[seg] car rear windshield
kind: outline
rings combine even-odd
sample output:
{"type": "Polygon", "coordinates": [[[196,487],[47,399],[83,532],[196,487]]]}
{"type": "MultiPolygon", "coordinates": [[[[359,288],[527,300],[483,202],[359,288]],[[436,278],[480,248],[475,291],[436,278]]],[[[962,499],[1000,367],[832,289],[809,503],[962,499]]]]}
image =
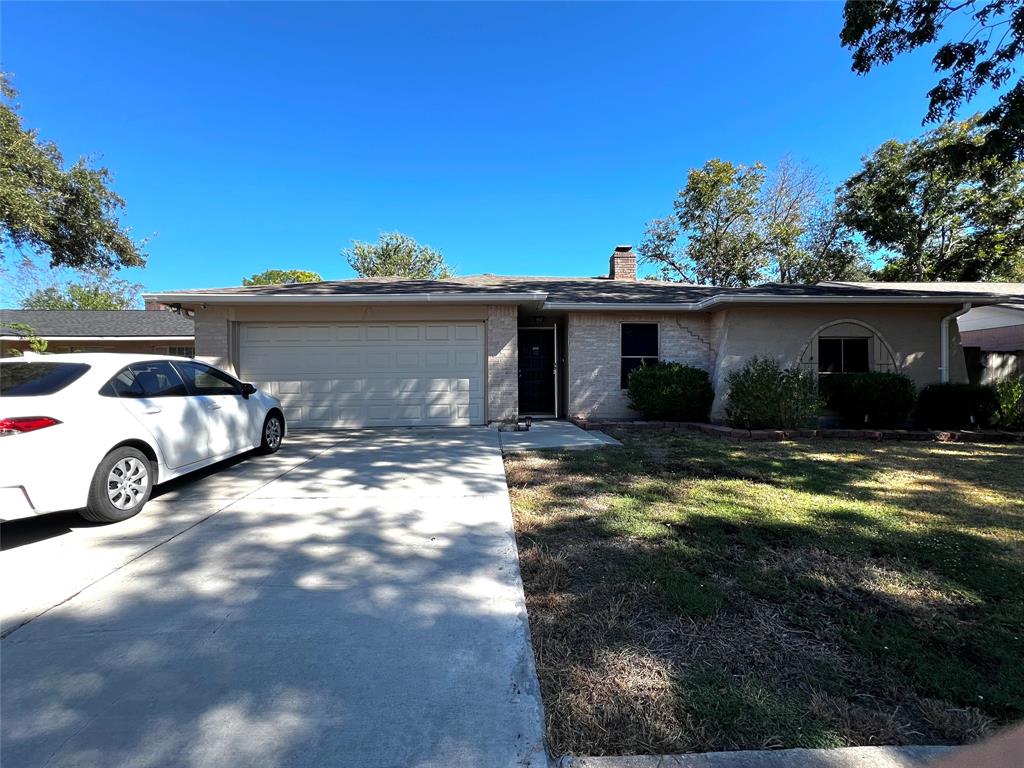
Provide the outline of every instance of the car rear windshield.
{"type": "Polygon", "coordinates": [[[63,389],[83,375],[89,368],[88,364],[78,363],[44,362],[9,362],[0,364],[0,396],[39,396],[53,394],[63,389]]]}

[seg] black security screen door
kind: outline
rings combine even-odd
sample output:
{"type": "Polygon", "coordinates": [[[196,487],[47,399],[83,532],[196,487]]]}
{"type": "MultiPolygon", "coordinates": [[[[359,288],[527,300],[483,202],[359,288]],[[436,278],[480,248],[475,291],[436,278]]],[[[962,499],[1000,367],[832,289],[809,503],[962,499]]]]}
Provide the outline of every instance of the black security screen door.
{"type": "Polygon", "coordinates": [[[555,331],[551,328],[541,328],[531,329],[521,328],[518,332],[518,358],[519,410],[520,414],[555,415],[555,331]]]}

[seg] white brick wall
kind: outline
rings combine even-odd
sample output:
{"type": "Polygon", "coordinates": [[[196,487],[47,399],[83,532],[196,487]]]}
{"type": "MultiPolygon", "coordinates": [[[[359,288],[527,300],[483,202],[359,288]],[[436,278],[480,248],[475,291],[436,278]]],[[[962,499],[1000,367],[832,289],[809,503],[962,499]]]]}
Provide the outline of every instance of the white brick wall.
{"type": "Polygon", "coordinates": [[[629,408],[626,392],[620,388],[621,333],[620,327],[623,322],[654,322],[659,324],[659,356],[661,360],[677,362],[711,371],[713,365],[711,340],[712,336],[708,315],[700,313],[612,313],[581,312],[568,314],[569,415],[587,418],[634,418],[638,415],[629,408]]]}
{"type": "Polygon", "coordinates": [[[514,305],[489,305],[486,324],[488,401],[487,414],[487,421],[514,421],[518,415],[518,308],[514,305]]]}

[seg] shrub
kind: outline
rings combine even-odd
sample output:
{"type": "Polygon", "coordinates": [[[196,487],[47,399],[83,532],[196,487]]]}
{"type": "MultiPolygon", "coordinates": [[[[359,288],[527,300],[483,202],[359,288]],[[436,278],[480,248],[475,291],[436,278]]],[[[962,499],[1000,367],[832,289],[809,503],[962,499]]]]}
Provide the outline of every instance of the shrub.
{"type": "Polygon", "coordinates": [[[1012,378],[999,381],[995,386],[998,406],[994,421],[999,427],[1009,430],[1024,430],[1024,379],[1018,378],[1012,378]]]}
{"type": "Polygon", "coordinates": [[[776,428],[787,429],[812,425],[816,420],[821,407],[815,374],[797,367],[784,368],[774,359],[754,357],[740,369],[729,374],[727,378],[729,390],[726,412],[729,423],[734,426],[752,429],[776,428]]]}
{"type": "Polygon", "coordinates": [[[903,374],[880,372],[822,376],[818,383],[827,407],[836,410],[844,426],[859,428],[870,426],[876,428],[893,428],[906,426],[915,404],[916,390],[914,382],[903,374]]]}
{"type": "Polygon", "coordinates": [[[631,371],[628,381],[629,405],[648,419],[675,421],[706,421],[714,396],[709,377],[705,371],[677,363],[662,363],[646,365],[631,371]]]}
{"type": "Polygon", "coordinates": [[[995,388],[987,385],[948,383],[928,385],[919,394],[915,418],[917,425],[924,428],[941,429],[981,428],[989,426],[999,406],[995,388]]]}

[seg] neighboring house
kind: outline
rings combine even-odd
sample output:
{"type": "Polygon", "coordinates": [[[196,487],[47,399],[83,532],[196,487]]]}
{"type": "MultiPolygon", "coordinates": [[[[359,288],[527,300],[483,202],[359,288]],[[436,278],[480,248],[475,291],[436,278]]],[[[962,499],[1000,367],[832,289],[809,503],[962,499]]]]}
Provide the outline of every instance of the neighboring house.
{"type": "MultiPolygon", "coordinates": [[[[975,383],[991,383],[1013,377],[1024,377],[1024,303],[1005,303],[973,309],[958,320],[962,343],[967,361],[969,378],[975,383]]],[[[1024,283],[996,285],[996,290],[1012,291],[1018,295],[1024,294],[1024,283]]]]}
{"type": "Polygon", "coordinates": [[[0,309],[0,356],[10,356],[14,350],[25,351],[31,349],[24,330],[17,326],[29,326],[36,336],[47,340],[47,353],[76,352],[124,352],[170,354],[190,356],[194,353],[193,319],[174,312],[154,310],[36,310],[0,309]]]}
{"type": "Polygon", "coordinates": [[[629,246],[618,246],[612,254],[607,278],[502,277],[487,274],[446,280],[362,279],[313,283],[174,291],[147,295],[147,300],[194,310],[197,355],[279,395],[294,426],[453,425],[511,421],[523,415],[604,418],[632,417],[624,384],[629,371],[647,361],[680,361],[709,371],[716,393],[713,418],[723,418],[727,375],[755,355],[769,355],[823,374],[876,370],[906,372],[919,386],[945,380],[967,380],[955,317],[970,308],[1007,300],[984,291],[829,284],[806,286],[774,284],[738,289],[637,280],[635,255],[629,246]]]}

